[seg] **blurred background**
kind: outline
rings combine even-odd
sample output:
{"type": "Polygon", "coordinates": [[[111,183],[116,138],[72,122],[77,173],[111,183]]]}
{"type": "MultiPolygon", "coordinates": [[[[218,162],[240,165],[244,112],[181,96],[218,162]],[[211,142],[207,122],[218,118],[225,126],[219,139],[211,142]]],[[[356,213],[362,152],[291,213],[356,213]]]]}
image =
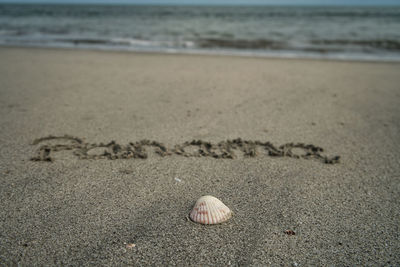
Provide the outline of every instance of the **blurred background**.
{"type": "Polygon", "coordinates": [[[24,1],[0,2],[0,46],[32,46],[144,51],[148,52],[191,53],[208,53],[287,57],[303,57],[395,61],[400,61],[400,5],[400,1],[322,1],[261,1],[241,1],[237,0],[215,1],[202,0],[192,1],[179,0],[151,1],[127,0],[122,2],[108,1],[50,1],[24,1]]]}

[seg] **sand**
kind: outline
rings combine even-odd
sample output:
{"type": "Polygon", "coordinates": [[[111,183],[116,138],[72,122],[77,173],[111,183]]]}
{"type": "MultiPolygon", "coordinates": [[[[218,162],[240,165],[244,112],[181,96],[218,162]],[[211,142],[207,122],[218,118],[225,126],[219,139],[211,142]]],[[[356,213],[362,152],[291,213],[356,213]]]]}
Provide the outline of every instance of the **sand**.
{"type": "Polygon", "coordinates": [[[276,59],[217,56],[174,55],[25,48],[0,48],[0,203],[0,265],[79,266],[169,265],[188,266],[266,265],[281,266],[395,266],[400,264],[400,63],[387,63],[276,59]],[[234,216],[225,224],[207,226],[194,223],[186,219],[197,198],[209,194],[217,197],[233,210],[234,216]]]}

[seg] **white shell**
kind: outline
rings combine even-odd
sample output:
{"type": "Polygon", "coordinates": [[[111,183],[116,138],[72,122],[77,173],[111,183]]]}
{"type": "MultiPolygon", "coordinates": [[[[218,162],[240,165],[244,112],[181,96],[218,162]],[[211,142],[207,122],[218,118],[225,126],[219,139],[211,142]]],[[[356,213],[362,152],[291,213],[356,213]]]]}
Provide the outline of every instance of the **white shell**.
{"type": "Polygon", "coordinates": [[[232,211],[223,203],[218,199],[212,196],[203,196],[198,199],[192,210],[190,214],[190,219],[195,222],[203,224],[216,224],[221,223],[228,220],[232,215],[232,211]]]}

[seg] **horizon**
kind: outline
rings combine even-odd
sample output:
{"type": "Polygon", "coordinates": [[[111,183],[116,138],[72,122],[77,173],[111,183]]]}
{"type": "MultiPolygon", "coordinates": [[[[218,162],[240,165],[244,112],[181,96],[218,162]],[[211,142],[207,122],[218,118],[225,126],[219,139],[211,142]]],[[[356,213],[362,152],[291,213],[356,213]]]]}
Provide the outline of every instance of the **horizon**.
{"type": "Polygon", "coordinates": [[[149,5],[169,6],[171,5],[194,6],[400,6],[400,2],[395,0],[385,0],[381,1],[373,0],[366,0],[362,1],[358,0],[335,0],[337,1],[329,0],[283,0],[279,1],[275,0],[252,0],[248,1],[238,0],[221,0],[217,1],[207,0],[197,0],[193,1],[183,0],[123,0],[116,1],[102,0],[88,0],[84,1],[72,0],[64,0],[60,1],[52,0],[0,0],[0,4],[46,4],[63,5],[67,4],[76,5],[149,5]]]}

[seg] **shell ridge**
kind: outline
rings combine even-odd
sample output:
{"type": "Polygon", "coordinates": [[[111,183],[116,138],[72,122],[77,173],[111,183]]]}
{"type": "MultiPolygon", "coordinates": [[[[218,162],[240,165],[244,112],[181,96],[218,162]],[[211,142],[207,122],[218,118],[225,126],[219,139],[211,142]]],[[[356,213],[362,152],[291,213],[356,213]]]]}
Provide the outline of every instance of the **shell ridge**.
{"type": "Polygon", "coordinates": [[[211,219],[212,213],[210,203],[209,201],[205,201],[206,205],[207,213],[207,220],[206,224],[211,224],[211,219]]]}
{"type": "Polygon", "coordinates": [[[212,220],[213,222],[211,223],[217,223],[218,221],[218,219],[214,211],[215,206],[213,201],[212,203],[211,201],[210,206],[210,213],[212,216],[212,220]]]}
{"type": "Polygon", "coordinates": [[[215,219],[216,224],[217,223],[219,222],[219,218],[216,208],[215,201],[213,201],[212,204],[212,209],[211,207],[213,215],[215,219]]]}
{"type": "Polygon", "coordinates": [[[208,221],[208,215],[207,204],[205,201],[204,204],[202,211],[202,215],[204,219],[204,221],[207,225],[208,221]]]}
{"type": "Polygon", "coordinates": [[[213,203],[213,211],[215,218],[216,216],[217,221],[220,221],[220,215],[218,211],[218,209],[216,203],[213,203]]]}
{"type": "Polygon", "coordinates": [[[200,208],[199,203],[196,203],[196,208],[195,217],[196,221],[200,221],[200,217],[199,208],[200,208]]]}
{"type": "Polygon", "coordinates": [[[200,210],[200,214],[199,212],[200,217],[200,221],[203,222],[205,221],[204,214],[203,213],[204,209],[204,205],[199,206],[201,207],[200,210]]]}
{"type": "Polygon", "coordinates": [[[216,212],[216,213],[220,221],[223,221],[223,216],[221,212],[220,213],[220,209],[219,206],[221,205],[216,206],[218,205],[215,206],[216,212]]]}
{"type": "Polygon", "coordinates": [[[212,207],[210,207],[210,213],[212,214],[213,222],[213,223],[217,223],[218,221],[218,219],[216,215],[212,209],[212,207]]]}
{"type": "Polygon", "coordinates": [[[205,201],[201,204],[204,204],[200,207],[202,207],[201,210],[201,217],[203,222],[206,223],[206,214],[207,210],[206,209],[206,203],[205,201]]]}
{"type": "Polygon", "coordinates": [[[210,224],[211,222],[211,217],[210,219],[211,214],[210,210],[209,203],[205,201],[205,209],[207,213],[206,214],[207,219],[206,224],[210,224]]]}
{"type": "Polygon", "coordinates": [[[213,207],[213,213],[216,218],[217,221],[220,221],[221,219],[221,218],[218,207],[217,203],[215,203],[215,200],[212,204],[214,205],[212,205],[213,207]]]}

